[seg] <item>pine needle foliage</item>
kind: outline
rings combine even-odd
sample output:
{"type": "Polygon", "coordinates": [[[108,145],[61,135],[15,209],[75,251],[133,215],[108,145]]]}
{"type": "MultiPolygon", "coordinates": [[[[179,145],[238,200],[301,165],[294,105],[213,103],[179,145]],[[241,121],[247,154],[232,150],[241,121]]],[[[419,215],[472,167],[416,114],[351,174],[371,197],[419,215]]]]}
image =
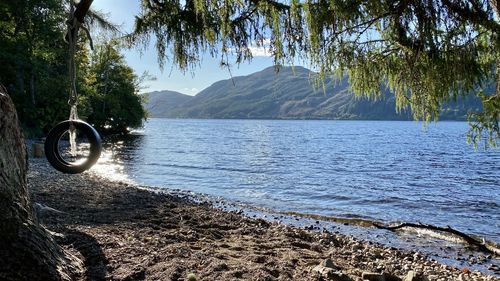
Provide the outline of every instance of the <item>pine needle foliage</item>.
{"type": "Polygon", "coordinates": [[[500,44],[498,2],[493,0],[314,0],[142,0],[142,14],[136,17],[135,32],[127,38],[134,43],[147,43],[154,34],[161,67],[168,61],[184,70],[197,65],[203,52],[221,58],[221,65],[229,65],[228,54],[234,55],[236,64],[252,59],[251,46],[266,46],[277,66],[302,60],[318,71],[320,79],[328,75],[348,75],[352,91],[357,95],[379,98],[383,90],[387,88],[395,95],[398,110],[410,108],[416,120],[437,121],[442,103],[472,92],[481,95],[491,82],[497,83],[496,92],[484,94],[484,112],[471,114],[471,127],[469,138],[475,145],[486,138],[487,144],[495,145],[500,137],[499,125],[500,99],[498,67],[500,59],[500,44]]]}

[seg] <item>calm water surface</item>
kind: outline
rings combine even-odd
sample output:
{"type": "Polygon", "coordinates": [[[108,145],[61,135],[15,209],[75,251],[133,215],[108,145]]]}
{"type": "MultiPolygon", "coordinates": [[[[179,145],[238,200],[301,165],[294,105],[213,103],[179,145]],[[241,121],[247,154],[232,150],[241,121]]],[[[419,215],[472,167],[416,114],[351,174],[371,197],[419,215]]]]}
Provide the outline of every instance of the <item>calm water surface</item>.
{"type": "Polygon", "coordinates": [[[468,124],[460,122],[443,122],[430,125],[425,129],[417,122],[354,121],[214,120],[190,120],[150,119],[141,133],[129,138],[113,148],[111,161],[122,165],[122,173],[139,184],[188,190],[223,197],[229,200],[277,210],[341,217],[374,219],[389,222],[397,221],[420,222],[444,226],[449,225],[462,231],[476,234],[500,243],[500,150],[476,151],[464,142],[468,124]]]}

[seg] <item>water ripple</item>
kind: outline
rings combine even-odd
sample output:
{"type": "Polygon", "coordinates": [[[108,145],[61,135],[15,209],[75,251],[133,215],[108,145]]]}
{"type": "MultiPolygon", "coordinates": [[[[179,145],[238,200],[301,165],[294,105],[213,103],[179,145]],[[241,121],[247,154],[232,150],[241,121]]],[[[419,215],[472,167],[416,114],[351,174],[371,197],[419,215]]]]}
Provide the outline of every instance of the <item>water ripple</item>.
{"type": "Polygon", "coordinates": [[[425,132],[420,124],[413,122],[325,121],[219,120],[184,120],[150,119],[141,135],[129,136],[123,143],[112,148],[114,159],[123,166],[123,173],[141,184],[172,187],[225,197],[227,199],[282,211],[394,221],[414,221],[442,226],[449,225],[500,243],[500,150],[476,151],[465,143],[466,122],[444,122],[427,126],[425,132]]]}

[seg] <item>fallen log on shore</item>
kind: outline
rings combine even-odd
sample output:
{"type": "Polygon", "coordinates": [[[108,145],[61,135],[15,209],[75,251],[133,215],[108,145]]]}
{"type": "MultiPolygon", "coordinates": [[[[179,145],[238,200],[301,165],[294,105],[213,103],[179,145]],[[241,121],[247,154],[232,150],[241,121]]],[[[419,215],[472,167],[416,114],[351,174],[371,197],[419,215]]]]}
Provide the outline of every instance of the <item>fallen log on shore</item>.
{"type": "Polygon", "coordinates": [[[432,230],[449,233],[460,238],[468,244],[476,247],[481,251],[489,253],[500,256],[500,248],[493,245],[489,244],[483,239],[480,240],[462,232],[452,228],[450,226],[442,227],[427,224],[417,223],[403,223],[396,225],[382,225],[374,222],[373,224],[376,228],[389,230],[394,231],[405,227],[412,228],[427,229],[432,230]]]}

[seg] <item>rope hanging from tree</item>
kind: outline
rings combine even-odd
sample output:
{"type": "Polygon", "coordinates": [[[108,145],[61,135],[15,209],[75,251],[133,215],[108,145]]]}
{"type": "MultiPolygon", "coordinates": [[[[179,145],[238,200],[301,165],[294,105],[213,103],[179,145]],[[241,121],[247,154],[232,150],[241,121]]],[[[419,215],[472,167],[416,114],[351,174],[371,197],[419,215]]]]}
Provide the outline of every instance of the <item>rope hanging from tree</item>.
{"type": "Polygon", "coordinates": [[[97,161],[100,156],[102,145],[99,133],[91,126],[87,123],[79,119],[77,109],[78,102],[76,66],[76,60],[75,62],[78,34],[80,28],[84,30],[89,40],[91,49],[93,49],[93,43],[89,31],[83,24],[83,19],[92,1],[90,0],[83,0],[79,2],[76,10],[71,0],[70,1],[70,12],[69,17],[66,23],[68,28],[66,39],[69,45],[68,73],[69,73],[70,86],[68,103],[70,107],[70,112],[69,119],[60,123],[50,131],[46,139],[45,146],[45,152],[48,160],[51,165],[58,170],[65,173],[80,173],[92,167],[97,161]],[[77,154],[77,130],[85,135],[90,145],[90,153],[85,161],[78,163],[73,163],[65,160],[61,155],[59,149],[59,142],[62,136],[67,132],[69,133],[70,153],[75,158],[77,154]]]}
{"type": "Polygon", "coordinates": [[[87,37],[89,40],[90,47],[93,51],[93,41],[88,28],[84,26],[82,22],[76,17],[76,13],[75,9],[70,0],[70,12],[69,17],[66,23],[68,28],[66,35],[66,38],[69,45],[69,60],[68,62],[70,82],[70,93],[68,103],[71,108],[70,116],[70,120],[78,119],[76,106],[77,106],[78,95],[76,87],[77,78],[76,73],[76,65],[75,61],[77,44],[78,33],[80,28],[86,32],[87,37]]]}
{"type": "MultiPolygon", "coordinates": [[[[76,62],[75,64],[76,48],[77,38],[80,25],[81,25],[79,21],[75,18],[74,13],[74,5],[70,2],[70,14],[69,18],[66,23],[67,23],[68,30],[66,35],[69,46],[69,58],[68,62],[70,83],[70,87],[68,104],[70,105],[70,110],[69,121],[78,120],[77,106],[78,100],[78,95],[76,87],[76,62]]],[[[76,140],[76,130],[74,125],[70,123],[69,135],[69,139],[71,148],[71,153],[74,157],[77,153],[76,140]]]]}

